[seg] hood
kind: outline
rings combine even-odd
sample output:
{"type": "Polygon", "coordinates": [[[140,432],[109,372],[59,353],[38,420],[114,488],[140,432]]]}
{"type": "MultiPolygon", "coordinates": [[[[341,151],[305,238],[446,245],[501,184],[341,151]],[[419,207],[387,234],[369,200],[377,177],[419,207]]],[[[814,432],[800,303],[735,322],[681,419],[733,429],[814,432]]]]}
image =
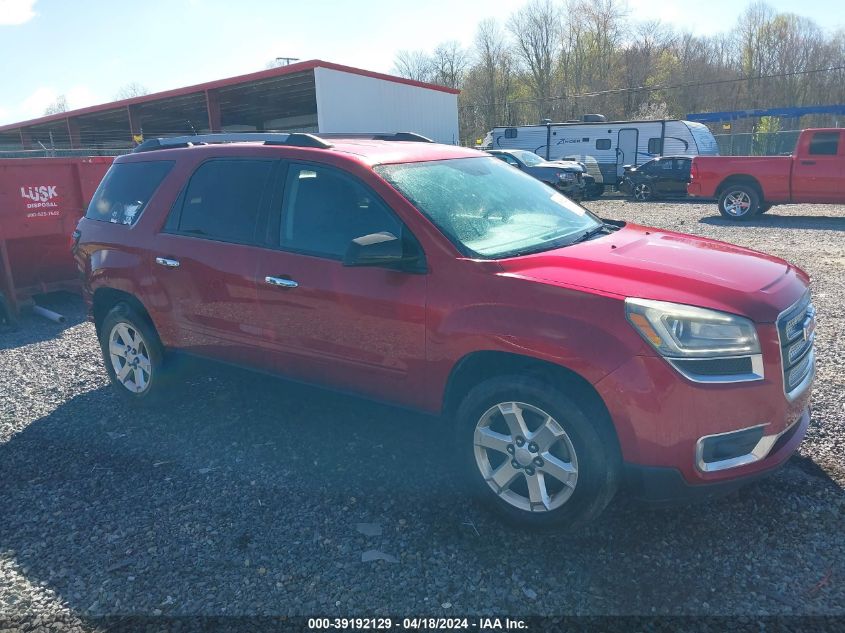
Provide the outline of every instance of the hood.
{"type": "Polygon", "coordinates": [[[799,299],[806,290],[808,279],[804,272],[781,259],[719,241],[628,224],[619,231],[579,244],[542,253],[503,260],[504,273],[554,285],[577,287],[622,298],[635,297],[695,305],[744,315],[758,322],[773,322],[781,311],[799,299]]]}
{"type": "Polygon", "coordinates": [[[556,160],[554,161],[546,161],[540,164],[536,165],[536,167],[552,167],[560,170],[561,169],[568,171],[583,172],[584,168],[580,163],[573,161],[556,160]]]}

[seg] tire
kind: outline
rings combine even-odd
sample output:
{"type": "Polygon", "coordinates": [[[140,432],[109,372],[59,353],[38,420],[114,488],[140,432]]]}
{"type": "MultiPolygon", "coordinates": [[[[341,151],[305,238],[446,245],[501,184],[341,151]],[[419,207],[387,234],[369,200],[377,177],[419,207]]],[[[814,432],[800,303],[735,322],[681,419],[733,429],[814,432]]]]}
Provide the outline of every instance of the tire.
{"type": "Polygon", "coordinates": [[[654,195],[652,188],[648,183],[640,182],[632,185],[632,191],[631,195],[634,200],[640,202],[650,201],[654,195]]]}
{"type": "Polygon", "coordinates": [[[606,187],[602,184],[594,184],[589,190],[589,197],[588,199],[592,200],[596,200],[602,197],[606,187]]]}
{"type": "Polygon", "coordinates": [[[545,382],[531,377],[505,376],[488,380],[471,389],[457,410],[457,444],[469,492],[506,520],[521,527],[545,528],[550,527],[574,528],[586,524],[599,515],[613,498],[618,486],[621,460],[613,437],[609,441],[600,421],[592,419],[567,396],[545,382]],[[524,428],[527,435],[514,437],[514,428],[524,428]]]}
{"type": "Polygon", "coordinates": [[[761,202],[759,193],[755,187],[747,185],[730,185],[723,190],[719,197],[718,202],[719,211],[722,216],[733,221],[746,221],[757,215],[761,207],[761,202]]]}
{"type": "Polygon", "coordinates": [[[163,402],[169,393],[170,373],[165,361],[164,349],[157,333],[147,317],[140,314],[127,303],[121,302],[111,309],[102,320],[98,329],[101,349],[105,367],[110,379],[113,390],[123,400],[139,405],[154,405],[163,402]],[[123,353],[113,353],[117,349],[109,349],[113,341],[116,348],[124,347],[123,353]],[[122,377],[122,370],[129,365],[134,366],[122,377]]]}

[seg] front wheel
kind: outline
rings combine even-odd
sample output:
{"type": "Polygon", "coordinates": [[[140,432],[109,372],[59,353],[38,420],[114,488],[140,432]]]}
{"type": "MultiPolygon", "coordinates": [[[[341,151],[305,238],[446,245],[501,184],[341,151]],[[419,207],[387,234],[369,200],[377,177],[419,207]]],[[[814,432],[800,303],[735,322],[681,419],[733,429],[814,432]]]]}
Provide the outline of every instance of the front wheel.
{"type": "Polygon", "coordinates": [[[126,303],[119,303],[107,313],[99,327],[99,336],[105,367],[115,392],[120,398],[139,404],[154,404],[160,402],[167,391],[168,375],[164,357],[164,349],[154,328],[147,319],[126,303]]]}
{"type": "Polygon", "coordinates": [[[459,448],[463,455],[468,483],[473,493],[500,515],[517,524],[538,527],[562,526],[571,528],[588,522],[600,514],[612,498],[618,485],[619,459],[611,447],[613,442],[603,441],[598,420],[592,419],[570,399],[538,379],[510,376],[488,380],[470,391],[458,409],[459,448]]]}
{"type": "Polygon", "coordinates": [[[642,202],[650,200],[653,196],[653,191],[650,185],[646,183],[638,183],[633,186],[632,195],[633,199],[637,201],[642,202]]]}
{"type": "Polygon", "coordinates": [[[753,187],[745,185],[735,185],[725,188],[719,198],[718,205],[720,213],[722,216],[734,221],[746,221],[758,214],[760,208],[760,196],[757,190],[753,187]]]}

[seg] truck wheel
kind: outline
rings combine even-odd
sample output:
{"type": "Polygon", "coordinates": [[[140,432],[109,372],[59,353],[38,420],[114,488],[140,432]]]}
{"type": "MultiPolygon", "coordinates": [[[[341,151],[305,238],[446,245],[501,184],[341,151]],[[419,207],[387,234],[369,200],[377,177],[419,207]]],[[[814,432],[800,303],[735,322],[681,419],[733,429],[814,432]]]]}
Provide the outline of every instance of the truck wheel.
{"type": "Polygon", "coordinates": [[[506,519],[521,526],[570,528],[585,524],[600,514],[613,497],[618,486],[621,459],[610,449],[612,442],[603,441],[595,421],[560,391],[537,379],[517,376],[504,376],[488,380],[473,388],[462,402],[457,412],[458,444],[470,492],[506,519]]]}
{"type": "Polygon", "coordinates": [[[121,302],[111,309],[104,318],[99,328],[99,338],[105,366],[115,393],[124,400],[143,405],[160,403],[167,392],[169,378],[164,356],[164,349],[154,328],[147,319],[126,303],[121,302]]]}
{"type": "Polygon", "coordinates": [[[632,196],[634,200],[642,202],[650,200],[653,196],[653,191],[649,184],[645,183],[638,183],[634,185],[632,192],[632,196]]]}
{"type": "Polygon", "coordinates": [[[594,184],[589,190],[589,200],[595,200],[601,198],[603,195],[606,187],[602,184],[594,184]]]}
{"type": "Polygon", "coordinates": [[[760,208],[760,196],[757,190],[753,187],[745,185],[733,185],[724,189],[719,198],[718,205],[721,215],[731,220],[738,221],[745,221],[755,216],[758,212],[760,208]]]}

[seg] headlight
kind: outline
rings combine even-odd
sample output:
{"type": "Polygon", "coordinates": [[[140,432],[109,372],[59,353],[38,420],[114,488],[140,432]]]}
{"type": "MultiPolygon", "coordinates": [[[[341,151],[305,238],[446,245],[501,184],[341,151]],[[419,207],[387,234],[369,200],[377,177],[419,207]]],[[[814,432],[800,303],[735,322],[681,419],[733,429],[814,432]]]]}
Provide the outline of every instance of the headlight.
{"type": "Polygon", "coordinates": [[[754,325],[750,319],[718,311],[681,304],[632,298],[628,298],[625,303],[627,319],[647,342],[651,344],[660,354],[668,358],[706,358],[760,354],[760,345],[754,325]]]}
{"type": "Polygon", "coordinates": [[[557,174],[557,175],[560,180],[570,181],[575,180],[575,174],[570,172],[561,172],[557,174]]]}

